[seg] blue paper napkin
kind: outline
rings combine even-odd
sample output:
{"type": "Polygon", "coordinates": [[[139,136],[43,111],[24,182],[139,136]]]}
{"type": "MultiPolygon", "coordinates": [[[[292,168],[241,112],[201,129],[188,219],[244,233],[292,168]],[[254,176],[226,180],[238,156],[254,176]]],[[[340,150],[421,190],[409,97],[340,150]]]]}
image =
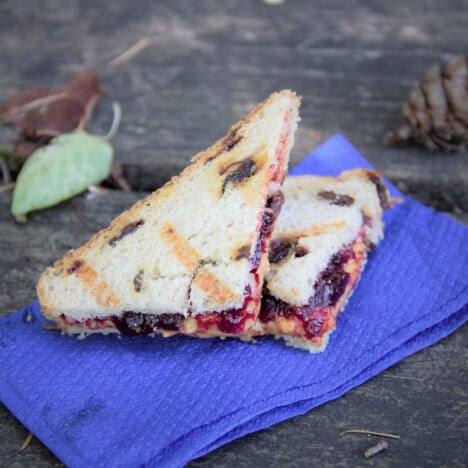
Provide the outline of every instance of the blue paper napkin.
{"type": "MultiPolygon", "coordinates": [[[[186,337],[162,338],[119,338],[112,336],[95,336],[82,340],[42,329],[42,319],[36,302],[15,313],[0,319],[0,400],[68,466],[179,466],[238,437],[307,411],[339,396],[407,356],[441,339],[465,322],[468,316],[468,228],[407,198],[404,202],[386,213],[385,239],[371,255],[361,281],[344,312],[340,316],[325,353],[314,355],[287,347],[271,338],[261,338],[255,345],[233,340],[200,340],[186,337]]],[[[343,137],[337,135],[308,156],[292,173],[336,174],[346,168],[370,166],[343,137]]]]}

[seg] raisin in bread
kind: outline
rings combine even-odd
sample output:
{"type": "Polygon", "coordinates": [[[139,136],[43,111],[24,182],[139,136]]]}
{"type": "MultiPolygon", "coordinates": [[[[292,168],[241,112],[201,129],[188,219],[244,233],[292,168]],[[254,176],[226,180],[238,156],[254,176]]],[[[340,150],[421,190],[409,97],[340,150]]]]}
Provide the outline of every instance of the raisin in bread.
{"type": "Polygon", "coordinates": [[[313,352],[322,351],[326,346],[330,332],[334,330],[338,313],[342,310],[356,286],[367,259],[368,252],[374,248],[383,237],[382,213],[392,203],[381,177],[377,172],[361,169],[343,172],[339,177],[299,176],[286,178],[283,187],[286,200],[278,221],[270,246],[270,270],[265,279],[261,313],[252,333],[272,334],[285,340],[287,344],[313,352]]]}
{"type": "Polygon", "coordinates": [[[283,201],[282,186],[298,120],[299,98],[292,92],[285,90],[273,94],[230,129],[227,135],[193,158],[190,166],[160,189],[139,202],[116,218],[107,228],[97,233],[83,246],[67,253],[41,275],[37,288],[42,313],[66,333],[118,332],[130,335],[159,332],[167,336],[180,333],[204,337],[241,335],[254,324],[259,311],[263,278],[268,269],[268,242],[283,201]]]}

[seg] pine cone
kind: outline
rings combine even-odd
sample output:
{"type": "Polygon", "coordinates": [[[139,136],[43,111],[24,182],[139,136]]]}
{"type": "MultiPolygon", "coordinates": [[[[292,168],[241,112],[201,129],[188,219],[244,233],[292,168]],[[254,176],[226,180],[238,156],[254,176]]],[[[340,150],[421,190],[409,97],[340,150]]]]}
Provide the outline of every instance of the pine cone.
{"type": "Polygon", "coordinates": [[[457,56],[445,65],[442,70],[438,64],[432,66],[428,71],[424,80],[412,89],[407,100],[402,106],[402,115],[405,122],[400,129],[386,136],[385,143],[391,145],[404,141],[413,141],[423,145],[430,150],[463,151],[468,143],[468,57],[457,56]]]}

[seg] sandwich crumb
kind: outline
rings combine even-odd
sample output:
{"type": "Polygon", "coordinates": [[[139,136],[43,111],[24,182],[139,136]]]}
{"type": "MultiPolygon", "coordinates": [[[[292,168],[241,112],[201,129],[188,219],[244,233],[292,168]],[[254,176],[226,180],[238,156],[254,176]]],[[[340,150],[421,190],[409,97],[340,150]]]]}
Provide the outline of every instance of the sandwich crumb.
{"type": "Polygon", "coordinates": [[[387,449],[389,445],[387,441],[381,440],[383,441],[380,441],[374,445],[366,449],[364,453],[364,457],[367,459],[372,457],[381,452],[387,449]]]}

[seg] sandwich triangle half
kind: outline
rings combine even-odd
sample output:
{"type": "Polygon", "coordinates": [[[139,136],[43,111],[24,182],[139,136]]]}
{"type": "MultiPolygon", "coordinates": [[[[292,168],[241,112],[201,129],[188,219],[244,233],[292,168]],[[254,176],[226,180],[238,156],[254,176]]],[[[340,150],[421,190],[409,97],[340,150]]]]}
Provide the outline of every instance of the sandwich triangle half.
{"type": "Polygon", "coordinates": [[[55,321],[62,332],[71,334],[108,333],[114,332],[129,335],[160,333],[167,337],[179,333],[201,337],[222,336],[242,336],[256,321],[260,308],[263,279],[268,270],[268,244],[284,199],[281,189],[298,120],[299,99],[292,91],[284,90],[270,96],[230,129],[227,135],[193,158],[191,164],[179,175],[120,215],[106,228],[96,234],[83,246],[67,252],[41,275],[37,288],[41,310],[44,316],[55,321]]]}

